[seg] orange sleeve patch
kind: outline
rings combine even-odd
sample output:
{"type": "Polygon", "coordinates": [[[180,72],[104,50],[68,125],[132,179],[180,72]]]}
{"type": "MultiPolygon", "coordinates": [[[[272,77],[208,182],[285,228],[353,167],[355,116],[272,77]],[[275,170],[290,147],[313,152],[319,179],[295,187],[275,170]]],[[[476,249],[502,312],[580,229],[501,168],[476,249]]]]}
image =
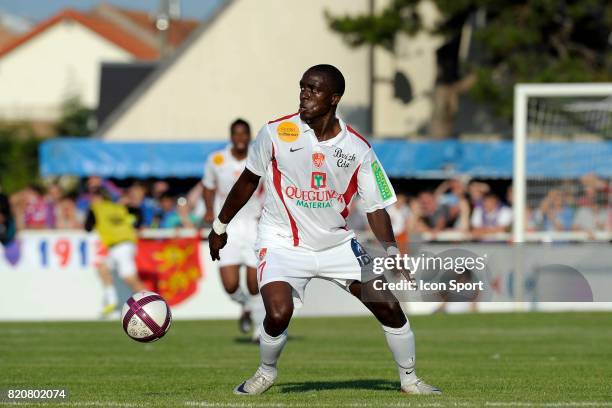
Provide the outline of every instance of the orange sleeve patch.
{"type": "Polygon", "coordinates": [[[224,156],[222,153],[218,153],[214,155],[213,159],[213,163],[218,166],[223,164],[225,160],[224,156]]]}

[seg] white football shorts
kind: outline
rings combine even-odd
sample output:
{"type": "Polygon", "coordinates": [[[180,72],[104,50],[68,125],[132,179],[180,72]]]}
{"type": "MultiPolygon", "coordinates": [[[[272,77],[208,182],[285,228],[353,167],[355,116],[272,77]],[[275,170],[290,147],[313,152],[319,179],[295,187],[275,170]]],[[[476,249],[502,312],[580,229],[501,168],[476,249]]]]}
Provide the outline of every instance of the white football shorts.
{"type": "Polygon", "coordinates": [[[289,283],[293,290],[294,307],[302,307],[306,287],[312,278],[318,278],[330,281],[348,291],[351,283],[362,280],[361,266],[364,262],[369,263],[369,256],[356,239],[352,239],[337,246],[319,251],[313,251],[298,247],[288,248],[263,248],[259,250],[259,260],[257,272],[257,276],[260,289],[269,282],[282,281],[289,283]]]}
{"type": "Polygon", "coordinates": [[[120,278],[124,278],[136,276],[137,272],[136,262],[135,264],[136,248],[135,243],[129,241],[124,242],[111,246],[108,250],[108,254],[104,262],[112,270],[110,271],[116,270],[120,278]]]}
{"type": "Polygon", "coordinates": [[[254,249],[257,238],[257,220],[248,221],[238,220],[230,222],[227,228],[228,240],[226,246],[221,249],[219,253],[220,257],[219,263],[219,267],[234,265],[244,265],[255,268],[257,265],[257,258],[255,254],[254,249]]]}

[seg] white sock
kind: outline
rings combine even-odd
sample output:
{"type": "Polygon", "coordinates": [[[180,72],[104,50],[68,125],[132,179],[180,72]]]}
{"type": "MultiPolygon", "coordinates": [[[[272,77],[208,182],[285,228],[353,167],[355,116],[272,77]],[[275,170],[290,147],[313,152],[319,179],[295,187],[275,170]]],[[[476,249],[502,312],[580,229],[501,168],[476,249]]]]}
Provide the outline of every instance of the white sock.
{"type": "Polygon", "coordinates": [[[234,301],[238,303],[242,306],[244,307],[248,300],[248,297],[244,292],[241,287],[237,287],[239,288],[234,292],[229,294],[230,298],[234,301]]]}
{"type": "Polygon", "coordinates": [[[398,368],[401,385],[415,383],[417,379],[415,368],[415,342],[413,333],[408,322],[402,328],[393,328],[382,326],[387,343],[391,351],[398,368]]]}
{"type": "Polygon", "coordinates": [[[254,332],[258,332],[263,321],[265,317],[265,307],[262,298],[260,294],[254,295],[249,295],[249,299],[245,307],[245,308],[251,312],[251,317],[253,322],[254,332]]]}
{"type": "Polygon", "coordinates": [[[277,373],[276,365],[282,351],[287,341],[288,336],[286,331],[277,337],[273,337],[266,333],[263,323],[261,327],[260,344],[260,357],[261,361],[259,369],[262,371],[265,376],[272,380],[276,379],[277,373]]]}
{"type": "Polygon", "coordinates": [[[113,284],[108,286],[104,286],[104,301],[105,305],[115,304],[115,306],[118,302],[118,296],[115,288],[113,284]]]}

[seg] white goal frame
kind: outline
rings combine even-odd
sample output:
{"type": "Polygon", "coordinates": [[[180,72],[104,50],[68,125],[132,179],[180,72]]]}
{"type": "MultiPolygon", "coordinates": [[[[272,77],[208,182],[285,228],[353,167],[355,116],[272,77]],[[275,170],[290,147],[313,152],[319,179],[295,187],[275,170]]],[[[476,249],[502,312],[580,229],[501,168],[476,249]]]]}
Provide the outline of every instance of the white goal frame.
{"type": "Polygon", "coordinates": [[[515,244],[525,242],[526,225],[525,221],[526,207],[526,154],[528,107],[528,101],[530,97],[541,97],[604,96],[612,96],[612,83],[548,83],[544,84],[516,84],[514,90],[513,163],[513,216],[512,239],[515,244]]]}

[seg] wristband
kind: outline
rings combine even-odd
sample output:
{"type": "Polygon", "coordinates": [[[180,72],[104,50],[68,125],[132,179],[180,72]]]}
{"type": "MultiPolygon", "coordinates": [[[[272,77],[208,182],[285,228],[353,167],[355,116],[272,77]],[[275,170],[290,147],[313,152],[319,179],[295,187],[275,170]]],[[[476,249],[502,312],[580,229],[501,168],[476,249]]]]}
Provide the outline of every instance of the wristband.
{"type": "Polygon", "coordinates": [[[394,246],[389,246],[386,251],[388,256],[395,256],[400,255],[400,252],[398,248],[394,246]]]}
{"type": "Polygon", "coordinates": [[[222,223],[219,219],[220,218],[216,217],[212,224],[212,228],[215,233],[219,235],[221,235],[225,233],[226,232],[227,224],[222,223]]]}

